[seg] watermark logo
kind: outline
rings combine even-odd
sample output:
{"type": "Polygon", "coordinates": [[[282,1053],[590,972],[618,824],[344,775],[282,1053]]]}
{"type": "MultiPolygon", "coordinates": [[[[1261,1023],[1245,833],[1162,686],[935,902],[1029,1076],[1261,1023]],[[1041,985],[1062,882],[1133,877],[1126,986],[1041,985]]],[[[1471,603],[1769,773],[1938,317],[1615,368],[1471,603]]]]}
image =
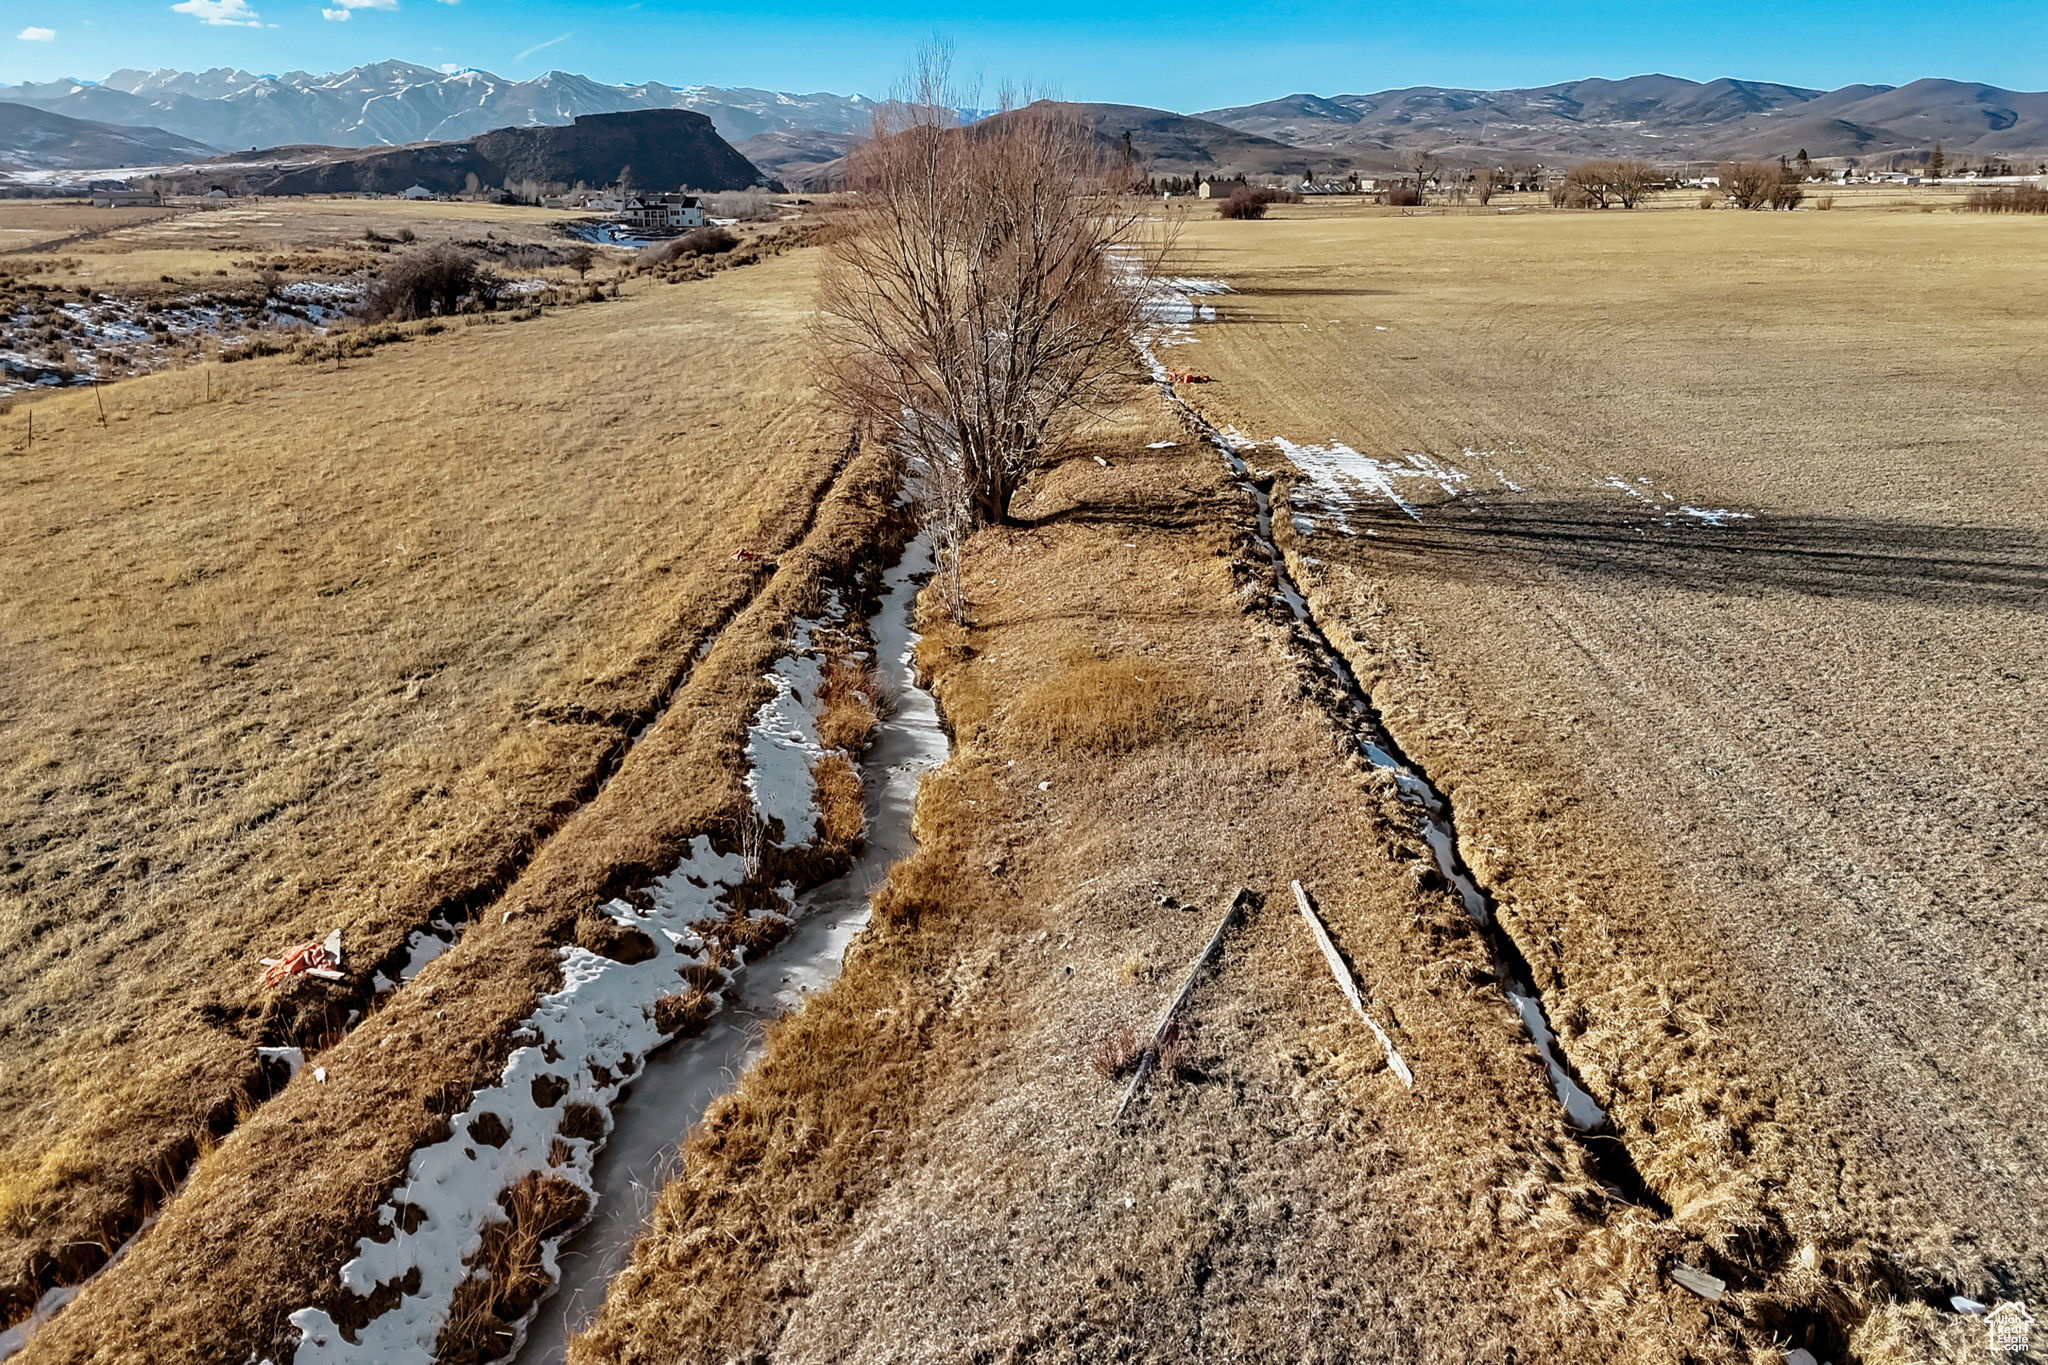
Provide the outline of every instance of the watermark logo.
{"type": "Polygon", "coordinates": [[[1988,1348],[1995,1353],[2019,1354],[2029,1351],[2031,1332],[2035,1319],[2023,1302],[2013,1301],[2000,1304],[1985,1315],[1988,1348]]]}

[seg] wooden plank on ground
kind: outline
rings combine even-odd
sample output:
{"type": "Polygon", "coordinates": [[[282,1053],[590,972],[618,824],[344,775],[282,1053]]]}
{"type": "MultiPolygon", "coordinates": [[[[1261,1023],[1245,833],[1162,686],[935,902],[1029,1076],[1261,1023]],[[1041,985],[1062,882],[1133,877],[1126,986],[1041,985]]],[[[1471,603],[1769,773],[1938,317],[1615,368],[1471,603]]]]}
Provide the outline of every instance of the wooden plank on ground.
{"type": "Polygon", "coordinates": [[[1220,951],[1225,934],[1251,899],[1250,890],[1240,889],[1233,898],[1211,938],[1191,966],[1179,989],[1166,1006],[1112,1121],[1120,1121],[1156,1065],[1160,1049],[1167,1037],[1175,1016],[1187,1001],[1202,970],[1220,951]]]}
{"type": "Polygon", "coordinates": [[[1389,1035],[1367,1010],[1354,978],[1319,917],[1299,880],[1290,884],[1301,914],[1343,994],[1372,1031],[1382,1047],[1389,1066],[1410,1089],[1414,1085],[1412,1072],[1395,1047],[1389,1035]]]}

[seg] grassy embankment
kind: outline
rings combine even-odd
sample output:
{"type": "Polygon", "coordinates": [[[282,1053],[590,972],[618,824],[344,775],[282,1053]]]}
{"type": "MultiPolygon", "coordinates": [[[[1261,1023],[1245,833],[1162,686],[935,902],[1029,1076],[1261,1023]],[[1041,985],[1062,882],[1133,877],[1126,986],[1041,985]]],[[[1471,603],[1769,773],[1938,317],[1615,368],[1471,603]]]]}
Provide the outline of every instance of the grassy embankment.
{"type": "Polygon", "coordinates": [[[812,510],[844,458],[845,439],[801,401],[811,268],[802,252],[681,289],[641,284],[627,298],[518,324],[469,325],[328,369],[257,360],[217,373],[210,405],[179,372],[108,387],[106,427],[90,394],[42,402],[34,450],[0,461],[11,584],[0,618],[9,863],[5,886],[0,1228],[12,1318],[40,1286],[88,1270],[201,1151],[209,1152],[173,1208],[121,1267],[37,1336],[29,1359],[157,1357],[271,1339],[289,1309],[330,1291],[341,1249],[406,1153],[502,1051],[505,1021],[524,1010],[578,915],[673,854],[684,834],[738,819],[738,742],[785,623],[873,542],[883,470],[865,457],[844,475],[816,527],[812,510]],[[213,1142],[266,1087],[255,1046],[329,1042],[416,927],[491,905],[488,918],[325,1058],[328,1085],[304,1075],[215,1151],[213,1142]],[[339,925],[352,982],[263,992],[257,958],[339,925]],[[619,767],[630,737],[681,682],[667,717],[619,767]]]}

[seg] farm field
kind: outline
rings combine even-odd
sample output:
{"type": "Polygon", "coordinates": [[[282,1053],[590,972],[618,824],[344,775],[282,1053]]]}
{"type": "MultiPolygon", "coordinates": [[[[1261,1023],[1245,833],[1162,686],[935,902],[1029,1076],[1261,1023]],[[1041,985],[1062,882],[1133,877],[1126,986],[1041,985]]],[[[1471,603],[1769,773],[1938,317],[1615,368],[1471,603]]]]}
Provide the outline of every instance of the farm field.
{"type": "Polygon", "coordinates": [[[1711,1243],[1731,1277],[1797,1274],[1837,1285],[1828,1345],[1884,1297],[2024,1296],[2047,1280],[2048,1195],[2039,1179],[2048,849],[2040,756],[2048,747],[2048,470],[2036,438],[2048,268],[2038,225],[1950,215],[1718,213],[1332,221],[1290,206],[1265,223],[1193,221],[1183,239],[1194,267],[1236,288],[1171,361],[1215,377],[1184,395],[1279,484],[1281,541],[1319,621],[1346,651],[1397,739],[1454,802],[1466,857],[1531,967],[1569,1058],[1675,1223],[1711,1243]]]}
{"type": "Polygon", "coordinates": [[[964,625],[926,593],[921,659],[956,737],[953,759],[924,785],[914,855],[895,867],[840,981],[771,1033],[765,1058],[690,1136],[645,1238],[571,1362],[1288,1359],[1737,1360],[1727,1328],[1659,1272],[1700,1252],[1677,1229],[1609,1194],[1586,1149],[1568,1134],[1539,1060],[1491,979],[1488,944],[1429,866],[1430,855],[1394,788],[1345,756],[1352,742],[1244,554],[1245,500],[1148,385],[1034,485],[1017,526],[978,533],[962,565],[964,625]],[[1240,888],[1256,893],[1189,999],[1175,1054],[1121,1114],[1139,1047],[1240,888]],[[1395,1062],[1348,1007],[1296,910],[1293,880],[1305,884],[1401,1051],[1395,1062]],[[1416,1287],[1484,1282],[1483,1295],[1416,1287]]]}
{"type": "MultiPolygon", "coordinates": [[[[363,301],[369,280],[409,250],[450,245],[478,256],[502,280],[530,293],[576,290],[586,278],[569,264],[578,245],[562,230],[573,214],[511,206],[430,201],[278,198],[156,208],[97,209],[74,202],[0,199],[0,400],[141,373],[232,351],[263,334],[275,342],[326,330],[363,301]]],[[[595,260],[601,278],[624,254],[605,251],[595,260]]]]}
{"type": "MultiPolygon", "coordinates": [[[[701,1121],[678,1119],[649,1224],[570,1361],[1318,1359],[1905,1362],[1953,1356],[1981,1330],[1951,1299],[2028,1297],[2042,1285],[2038,1051],[2047,480],[2026,439],[2045,279],[2031,222],[1915,213],[1396,215],[1315,204],[1186,226],[1184,271],[1231,284],[1148,344],[1211,384],[1129,384],[921,598],[918,657],[951,741],[837,983],[803,997],[701,1121]],[[1147,1080],[1120,1114],[1144,1040],[1237,893],[1248,892],[1147,1080]],[[1420,773],[1449,809],[1418,821],[1420,773]],[[1292,883],[1333,940],[1319,952],[1292,883]]],[[[594,1103],[667,1107],[641,1060],[705,1019],[801,892],[845,871],[860,836],[858,751],[888,708],[858,619],[907,529],[895,460],[846,434],[816,401],[810,340],[818,252],[771,255],[683,285],[628,278],[611,300],[414,324],[367,353],[194,366],[31,402],[0,421],[0,538],[21,591],[0,605],[0,823],[9,840],[0,923],[0,1322],[123,1252],[29,1338],[19,1362],[486,1360],[514,1348],[550,1278],[548,1243],[590,1210],[574,1179],[611,1125],[594,1103]],[[545,1033],[584,971],[665,972],[653,926],[676,900],[719,910],[670,940],[695,956],[600,1060],[596,1035],[545,1033]],[[261,987],[262,959],[339,927],[349,980],[261,987]],[[777,733],[809,762],[790,807],[760,753],[777,733]],[[848,706],[844,744],[777,706],[848,706]]],[[[307,206],[301,247],[344,252],[362,233],[307,206]]]]}
{"type": "MultiPolygon", "coordinates": [[[[307,1220],[355,1218],[383,1186],[352,1174],[380,1139],[397,1162],[437,1116],[418,1099],[503,1056],[501,1015],[522,1013],[557,943],[621,876],[668,864],[686,827],[729,818],[743,769],[732,754],[793,611],[814,609],[820,575],[873,541],[878,473],[802,401],[811,260],[800,252],[683,285],[637,284],[622,298],[516,322],[480,317],[332,366],[265,360],[153,376],[35,403],[35,442],[0,459],[0,538],[10,587],[0,612],[0,766],[8,847],[0,904],[0,1287],[11,1323],[42,1290],[91,1269],[202,1155],[195,1175],[139,1251],[34,1338],[27,1359],[203,1346],[204,1328],[254,1342],[334,1275],[307,1220]],[[423,1005],[435,1026],[350,1073],[339,1049],[316,1087],[327,1118],[239,1124],[284,1078],[257,1048],[332,1046],[365,1008],[372,974],[424,965],[454,924],[500,903],[522,912],[466,936],[428,971],[467,972],[457,1018],[423,1005]],[[265,991],[260,958],[339,927],[350,982],[265,991]],[[311,1179],[331,1193],[312,1208],[263,1196],[311,1179]],[[310,1155],[291,1144],[325,1134],[346,1150],[310,1155]],[[311,1278],[296,1292],[261,1278],[292,1271],[311,1278]]],[[[372,1017],[402,1032],[409,989],[372,1017]]],[[[290,1087],[260,1117],[298,1104],[290,1087]]]]}

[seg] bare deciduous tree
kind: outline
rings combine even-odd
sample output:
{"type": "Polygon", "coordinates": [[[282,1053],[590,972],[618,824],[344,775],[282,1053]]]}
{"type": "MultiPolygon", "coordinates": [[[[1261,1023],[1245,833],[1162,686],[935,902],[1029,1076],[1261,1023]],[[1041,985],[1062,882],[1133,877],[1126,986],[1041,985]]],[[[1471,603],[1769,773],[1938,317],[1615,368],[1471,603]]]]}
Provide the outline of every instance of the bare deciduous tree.
{"type": "Polygon", "coordinates": [[[928,475],[927,513],[945,546],[976,526],[1007,521],[1019,484],[1082,419],[1104,385],[1136,364],[1132,342],[1144,319],[1143,278],[1153,272],[1164,243],[1139,229],[1146,206],[1111,192],[1120,168],[1076,121],[1045,105],[1014,108],[963,129],[954,111],[969,102],[949,86],[946,50],[923,50],[907,88],[878,116],[875,136],[848,159],[849,201],[828,259],[818,312],[827,390],[870,437],[885,439],[923,466],[928,475]]]}
{"type": "Polygon", "coordinates": [[[1437,173],[1441,163],[1434,150],[1422,147],[1405,150],[1401,158],[1402,169],[1412,178],[1418,194],[1425,190],[1427,181],[1437,173]]]}
{"type": "Polygon", "coordinates": [[[1659,182],[1658,172],[1646,161],[1631,159],[1589,161],[1573,168],[1565,177],[1559,194],[1553,194],[1553,202],[1564,206],[1603,209],[1613,205],[1632,210],[1659,182]]]}
{"type": "Polygon", "coordinates": [[[1495,195],[1502,190],[1505,177],[1501,171],[1495,168],[1481,167],[1474,172],[1471,183],[1472,192],[1478,203],[1483,206],[1487,205],[1495,195]]]}
{"type": "Polygon", "coordinates": [[[1781,163],[1765,161],[1728,161],[1718,167],[1720,188],[1734,207],[1741,209],[1792,209],[1802,202],[1805,192],[1796,175],[1781,163]]]}

